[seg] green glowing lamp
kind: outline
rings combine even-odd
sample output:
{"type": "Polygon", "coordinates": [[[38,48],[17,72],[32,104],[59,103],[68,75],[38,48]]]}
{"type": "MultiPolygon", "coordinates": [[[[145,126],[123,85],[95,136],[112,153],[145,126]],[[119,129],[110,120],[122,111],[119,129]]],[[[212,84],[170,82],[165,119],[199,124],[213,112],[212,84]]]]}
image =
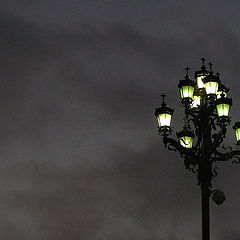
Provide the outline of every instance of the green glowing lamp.
{"type": "Polygon", "coordinates": [[[190,130],[190,127],[185,124],[185,126],[184,126],[182,131],[177,133],[176,133],[180,144],[185,148],[192,148],[193,146],[193,139],[195,135],[194,135],[193,131],[190,130]]]}
{"type": "Polygon", "coordinates": [[[216,105],[217,113],[219,118],[224,118],[225,116],[225,118],[229,116],[230,106],[231,108],[232,103],[232,99],[228,98],[225,98],[223,94],[222,94],[221,98],[217,99],[215,103],[216,105]]]}
{"type": "Polygon", "coordinates": [[[157,121],[160,135],[161,134],[167,134],[171,133],[171,120],[174,110],[166,106],[166,104],[164,100],[165,94],[160,95],[163,97],[163,101],[161,105],[161,107],[157,108],[156,107],[155,114],[157,121]]]}
{"type": "Polygon", "coordinates": [[[237,145],[240,145],[240,122],[236,122],[234,126],[233,127],[234,131],[235,129],[235,134],[237,142],[237,145]]]}
{"type": "Polygon", "coordinates": [[[180,80],[178,85],[180,93],[181,98],[183,102],[189,101],[188,102],[193,98],[193,97],[195,85],[195,82],[191,80],[190,79],[188,74],[188,70],[191,68],[187,67],[185,68],[187,72],[187,73],[184,80],[180,80]]]}

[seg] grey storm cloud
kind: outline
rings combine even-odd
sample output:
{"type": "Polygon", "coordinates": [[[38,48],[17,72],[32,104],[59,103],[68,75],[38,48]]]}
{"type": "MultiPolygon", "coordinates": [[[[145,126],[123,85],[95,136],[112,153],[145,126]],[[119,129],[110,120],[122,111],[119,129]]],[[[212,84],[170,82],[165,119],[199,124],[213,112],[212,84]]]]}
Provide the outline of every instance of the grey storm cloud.
{"type": "MultiPolygon", "coordinates": [[[[169,240],[200,239],[200,199],[195,176],[185,171],[181,158],[175,153],[169,153],[164,147],[156,132],[156,125],[153,113],[155,107],[160,104],[160,94],[164,91],[168,92],[167,102],[175,108],[174,129],[179,130],[182,125],[180,121],[182,114],[177,108],[178,99],[176,86],[180,77],[184,76],[184,67],[189,64],[199,67],[200,63],[199,58],[204,55],[215,63],[216,67],[224,72],[222,76],[237,100],[239,49],[239,37],[229,24],[216,18],[213,22],[204,21],[203,25],[195,30],[191,25],[186,39],[179,36],[177,31],[175,36],[155,35],[140,30],[137,25],[130,24],[120,18],[113,21],[99,21],[86,17],[71,25],[48,25],[39,17],[37,22],[31,22],[28,11],[25,19],[7,8],[0,18],[1,81],[0,94],[1,161],[0,176],[0,237],[4,239],[65,239],[104,240],[147,239],[169,240]]],[[[236,214],[240,197],[238,187],[232,183],[239,180],[239,169],[228,166],[219,170],[219,178],[216,182],[216,186],[226,188],[231,196],[221,209],[212,206],[214,226],[213,235],[220,238],[236,239],[239,233],[236,232],[239,220],[236,214]],[[223,227],[227,220],[232,227],[228,229],[223,227]]],[[[178,14],[174,6],[176,17],[181,17],[186,9],[178,14]]],[[[237,118],[237,112],[232,115],[237,118]]]]}

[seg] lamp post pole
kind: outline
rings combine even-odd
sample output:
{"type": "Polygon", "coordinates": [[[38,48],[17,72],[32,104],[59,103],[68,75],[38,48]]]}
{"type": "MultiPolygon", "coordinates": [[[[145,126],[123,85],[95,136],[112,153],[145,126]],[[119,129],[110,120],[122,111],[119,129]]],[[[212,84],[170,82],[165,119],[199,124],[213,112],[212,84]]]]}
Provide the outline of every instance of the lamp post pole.
{"type": "Polygon", "coordinates": [[[202,184],[201,188],[202,206],[202,239],[205,240],[209,240],[210,238],[210,225],[209,208],[209,196],[210,190],[208,186],[204,184],[202,184]]]}
{"type": "MultiPolygon", "coordinates": [[[[217,189],[212,189],[212,179],[217,176],[217,168],[213,165],[220,161],[227,161],[236,158],[231,162],[240,164],[240,150],[234,150],[230,147],[226,149],[222,144],[227,132],[227,127],[230,123],[229,111],[233,101],[227,96],[229,90],[220,81],[218,73],[214,74],[212,70],[212,63],[209,64],[210,70],[208,71],[204,65],[205,59],[202,57],[202,65],[200,71],[195,72],[195,81],[190,80],[188,66],[186,69],[186,75],[184,80],[180,80],[178,87],[179,87],[182,105],[185,109],[185,124],[182,131],[176,133],[178,140],[168,137],[172,134],[171,120],[174,110],[168,107],[165,102],[166,95],[162,93],[163,101],[161,107],[157,108],[155,112],[158,124],[158,133],[163,136],[163,143],[169,150],[178,151],[183,158],[185,167],[192,172],[197,174],[198,184],[201,190],[202,210],[202,240],[210,240],[210,225],[209,202],[210,196],[217,205],[222,204],[226,198],[224,193],[217,189]],[[193,139],[196,137],[195,142],[193,139]]],[[[235,131],[237,141],[236,146],[240,147],[240,122],[236,122],[233,127],[235,131]]]]}
{"type": "Polygon", "coordinates": [[[209,161],[207,154],[207,143],[206,139],[210,138],[209,137],[209,132],[210,130],[208,124],[208,117],[206,113],[205,99],[203,98],[202,97],[200,104],[200,120],[201,126],[200,124],[201,132],[201,162],[199,170],[201,173],[201,190],[202,212],[202,240],[210,240],[210,226],[209,205],[209,199],[211,191],[210,190],[211,169],[209,161]]]}

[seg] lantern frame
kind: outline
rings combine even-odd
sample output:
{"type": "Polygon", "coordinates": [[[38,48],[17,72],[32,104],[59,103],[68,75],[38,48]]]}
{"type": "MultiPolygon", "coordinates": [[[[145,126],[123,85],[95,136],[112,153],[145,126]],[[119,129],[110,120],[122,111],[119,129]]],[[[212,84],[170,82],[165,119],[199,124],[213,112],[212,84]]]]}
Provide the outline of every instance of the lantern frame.
{"type": "Polygon", "coordinates": [[[228,94],[229,88],[225,87],[225,85],[221,83],[220,84],[218,88],[217,95],[217,99],[221,98],[222,93],[223,94],[225,98],[226,98],[228,94]]]}
{"type": "Polygon", "coordinates": [[[166,106],[166,103],[164,101],[164,97],[165,95],[163,93],[163,101],[161,105],[161,107],[157,108],[156,107],[155,114],[158,124],[158,131],[160,135],[170,135],[172,131],[171,122],[172,119],[171,119],[173,115],[174,109],[171,108],[166,106]],[[165,115],[165,119],[167,117],[169,117],[169,124],[162,124],[161,119],[161,115],[165,115]]]}
{"type": "Polygon", "coordinates": [[[229,115],[230,109],[232,105],[232,99],[230,98],[225,98],[223,94],[222,94],[221,98],[216,99],[215,103],[217,114],[219,119],[223,119],[227,120],[229,119],[229,115]],[[222,105],[221,108],[220,110],[220,105],[222,105]],[[222,114],[219,114],[220,113],[222,114]]]}
{"type": "Polygon", "coordinates": [[[195,71],[195,75],[196,83],[198,89],[205,88],[203,81],[204,78],[209,75],[209,71],[207,69],[206,71],[206,66],[204,65],[204,61],[206,60],[204,60],[201,67],[201,70],[197,71],[195,71]]]}
{"type": "Polygon", "coordinates": [[[186,76],[185,79],[179,81],[178,87],[180,92],[181,100],[182,98],[182,103],[191,103],[192,101],[192,100],[194,93],[194,89],[196,85],[195,82],[190,79],[189,76],[186,76]]]}
{"type": "Polygon", "coordinates": [[[190,148],[189,149],[193,147],[193,140],[195,136],[194,132],[189,129],[189,127],[185,126],[184,126],[183,130],[179,132],[176,133],[178,140],[182,147],[186,148],[190,148]],[[191,139],[190,144],[190,146],[187,146],[189,142],[189,139],[191,139]]]}
{"type": "Polygon", "coordinates": [[[233,125],[234,132],[235,130],[236,141],[238,142],[235,144],[239,146],[240,144],[240,122],[235,122],[234,127],[233,125]]]}
{"type": "Polygon", "coordinates": [[[211,73],[203,79],[204,87],[205,85],[206,94],[209,95],[214,95],[216,96],[217,94],[219,84],[220,86],[220,81],[218,76],[213,75],[211,71],[211,73]]]}

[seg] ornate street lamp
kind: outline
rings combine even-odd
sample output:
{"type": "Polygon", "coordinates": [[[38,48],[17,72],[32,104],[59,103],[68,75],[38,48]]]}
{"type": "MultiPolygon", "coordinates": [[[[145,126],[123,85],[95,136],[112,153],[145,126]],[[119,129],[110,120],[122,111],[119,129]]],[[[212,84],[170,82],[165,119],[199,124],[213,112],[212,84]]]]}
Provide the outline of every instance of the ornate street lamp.
{"type": "Polygon", "coordinates": [[[180,95],[182,100],[182,103],[191,103],[194,94],[195,82],[191,80],[190,79],[188,73],[188,72],[190,69],[191,68],[187,67],[185,69],[187,72],[184,80],[180,80],[178,86],[180,91],[180,95]]]}
{"type": "Polygon", "coordinates": [[[237,141],[237,145],[240,145],[240,122],[236,122],[234,126],[233,125],[233,129],[235,130],[236,139],[237,141]]]}
{"type": "Polygon", "coordinates": [[[208,69],[207,71],[206,69],[205,62],[205,58],[203,58],[205,57],[201,58],[202,62],[202,65],[200,70],[195,72],[195,74],[196,84],[197,88],[203,88],[205,87],[203,81],[202,81],[209,73],[208,69]]]}
{"type": "Polygon", "coordinates": [[[177,133],[176,135],[177,135],[179,142],[184,148],[192,148],[193,144],[193,139],[195,135],[194,135],[193,131],[190,130],[189,126],[187,126],[185,125],[182,131],[177,133]]]}
{"type": "Polygon", "coordinates": [[[221,98],[219,98],[215,101],[217,110],[217,114],[219,118],[228,118],[231,105],[232,105],[232,99],[224,97],[224,94],[222,94],[221,98]]]}
{"type": "Polygon", "coordinates": [[[162,94],[163,101],[160,107],[156,109],[155,114],[158,124],[159,130],[159,134],[164,135],[166,135],[171,134],[172,130],[171,124],[171,120],[174,110],[166,106],[165,99],[163,99],[167,96],[164,94],[162,94]]]}
{"type": "Polygon", "coordinates": [[[210,67],[210,72],[207,76],[202,79],[203,84],[204,82],[205,91],[206,89],[206,94],[212,96],[212,98],[213,96],[214,98],[217,93],[219,84],[220,84],[219,75],[214,75],[213,71],[212,70],[212,64],[211,62],[209,63],[210,67]]]}
{"type": "MultiPolygon", "coordinates": [[[[188,72],[190,68],[186,67],[187,73],[184,80],[180,80],[178,86],[180,91],[181,101],[185,109],[185,124],[182,131],[177,133],[178,141],[170,137],[173,128],[170,126],[173,109],[167,107],[164,99],[165,95],[163,93],[163,102],[161,107],[156,109],[155,113],[158,123],[159,134],[163,136],[163,141],[166,147],[170,150],[178,151],[184,159],[185,168],[197,174],[198,184],[201,188],[202,204],[202,240],[210,240],[209,211],[209,202],[210,196],[216,204],[222,204],[226,198],[224,193],[217,189],[212,189],[212,179],[217,176],[217,168],[214,166],[217,161],[227,161],[234,158],[233,163],[240,163],[240,150],[232,150],[232,148],[225,148],[222,144],[227,132],[227,127],[230,123],[229,113],[232,103],[232,99],[226,97],[229,89],[227,89],[220,80],[218,72],[214,75],[211,62],[209,72],[206,68],[204,58],[202,58],[202,63],[201,70],[195,72],[195,81],[190,80],[188,72]]],[[[240,122],[236,122],[233,128],[235,132],[237,142],[236,147],[240,146],[240,122]]]]}

